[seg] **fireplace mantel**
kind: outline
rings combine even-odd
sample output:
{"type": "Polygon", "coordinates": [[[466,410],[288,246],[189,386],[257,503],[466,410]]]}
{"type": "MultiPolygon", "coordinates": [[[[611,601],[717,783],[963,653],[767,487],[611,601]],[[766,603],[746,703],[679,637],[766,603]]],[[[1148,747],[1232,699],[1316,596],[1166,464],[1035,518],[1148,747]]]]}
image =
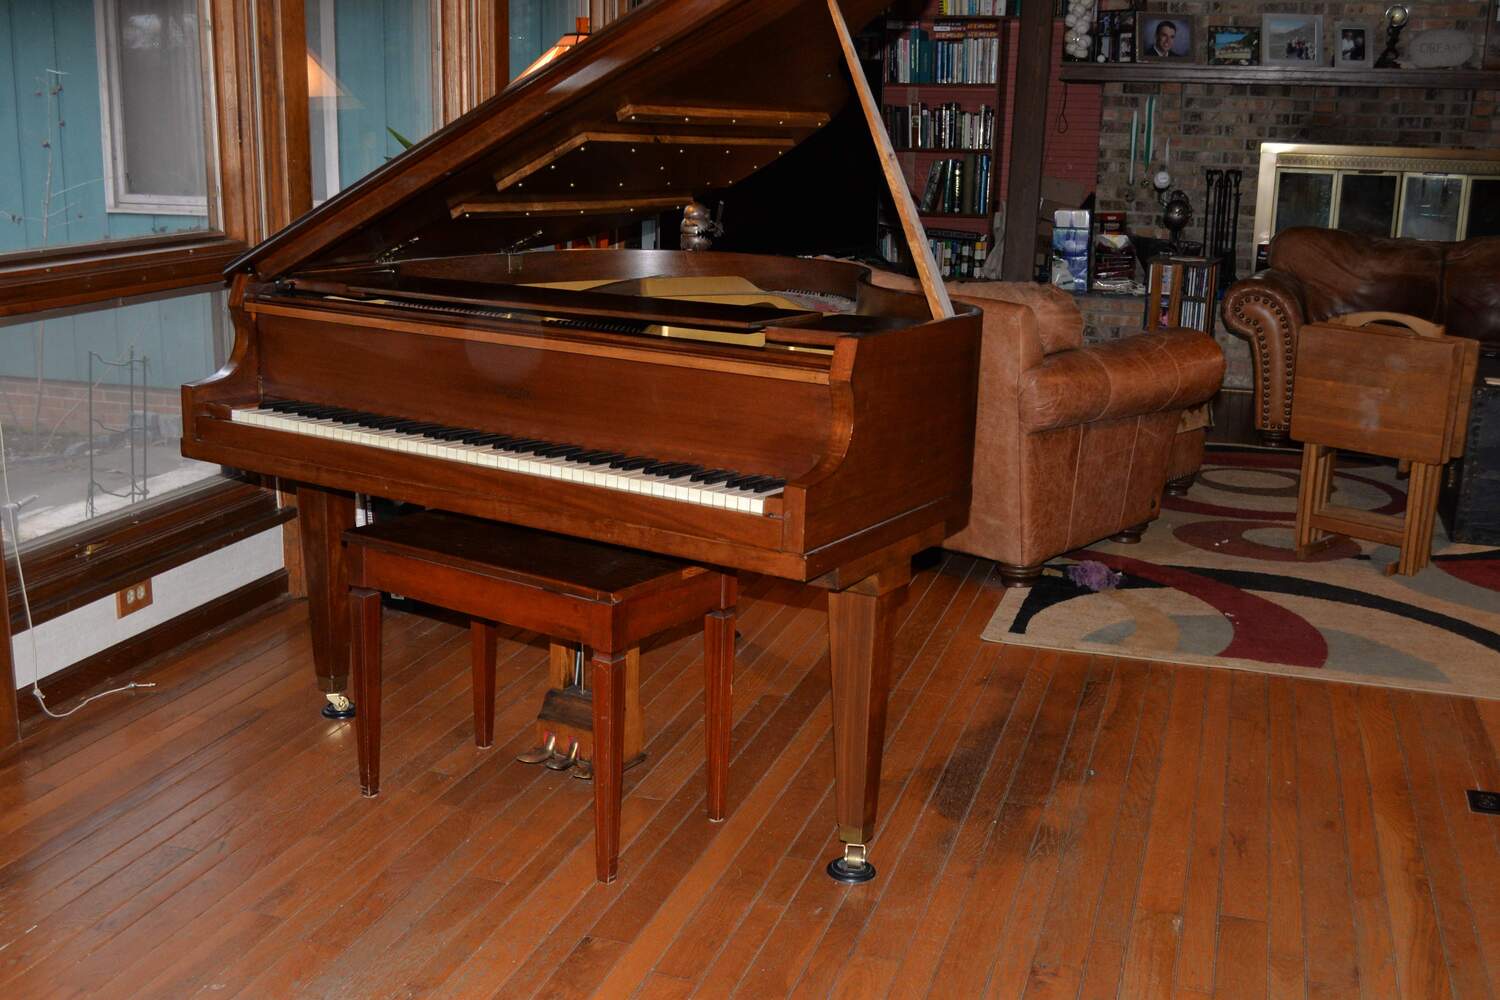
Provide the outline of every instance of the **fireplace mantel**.
{"type": "Polygon", "coordinates": [[[1072,83],[1139,82],[1367,87],[1443,88],[1500,90],[1500,70],[1433,70],[1399,69],[1340,70],[1331,67],[1182,65],[1160,62],[1134,64],[1122,63],[1079,63],[1063,63],[1060,79],[1072,83]]]}

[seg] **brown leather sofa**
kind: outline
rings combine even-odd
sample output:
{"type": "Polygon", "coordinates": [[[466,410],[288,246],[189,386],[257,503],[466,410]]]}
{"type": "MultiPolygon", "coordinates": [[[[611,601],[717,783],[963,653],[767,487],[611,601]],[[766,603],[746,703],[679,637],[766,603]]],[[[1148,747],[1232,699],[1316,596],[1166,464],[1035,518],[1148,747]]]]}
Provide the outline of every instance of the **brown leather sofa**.
{"type": "MultiPolygon", "coordinates": [[[[1071,297],[1047,285],[977,281],[949,286],[954,298],[984,309],[971,516],[967,526],[947,540],[946,547],[997,561],[1007,586],[1030,585],[1047,559],[1113,535],[1135,538],[1158,513],[1171,453],[1183,411],[1210,398],[1220,387],[1225,363],[1219,346],[1199,332],[1176,330],[1142,334],[1106,344],[1084,346],[1084,320],[1071,297]]],[[[879,284],[912,284],[901,276],[876,274],[879,284]]]]}
{"type": "Polygon", "coordinates": [[[1269,444],[1285,442],[1290,425],[1298,329],[1341,314],[1369,311],[1401,312],[1445,325],[1449,334],[1470,337],[1500,348],[1500,237],[1484,237],[1456,243],[1374,238],[1320,228],[1294,228],[1283,231],[1271,242],[1269,268],[1232,285],[1223,301],[1222,316],[1227,329],[1251,343],[1256,408],[1255,425],[1269,444]]]}

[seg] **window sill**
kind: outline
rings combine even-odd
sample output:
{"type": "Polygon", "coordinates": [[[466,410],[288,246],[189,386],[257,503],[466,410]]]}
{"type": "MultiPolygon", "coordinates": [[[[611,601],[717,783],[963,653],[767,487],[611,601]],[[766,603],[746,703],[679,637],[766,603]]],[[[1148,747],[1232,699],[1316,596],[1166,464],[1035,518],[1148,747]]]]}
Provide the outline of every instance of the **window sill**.
{"type": "Polygon", "coordinates": [[[0,259],[0,317],[36,312],[220,281],[223,269],[247,248],[243,242],[218,234],[196,234],[153,237],[85,247],[55,248],[11,254],[0,259]]]}
{"type": "MultiPolygon", "coordinates": [[[[228,477],[138,510],[129,508],[65,534],[21,549],[33,623],[37,625],[111,594],[129,584],[166,571],[291,519],[294,509],[277,507],[275,492],[228,477]]],[[[11,571],[7,596],[12,632],[26,628],[17,575],[11,571]]]]}

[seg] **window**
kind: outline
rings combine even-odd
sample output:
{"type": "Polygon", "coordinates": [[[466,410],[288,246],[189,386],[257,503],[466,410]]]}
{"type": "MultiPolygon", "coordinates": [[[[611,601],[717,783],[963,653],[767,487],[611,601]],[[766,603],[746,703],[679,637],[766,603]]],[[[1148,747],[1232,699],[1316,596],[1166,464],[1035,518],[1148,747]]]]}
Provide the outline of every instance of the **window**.
{"type": "Polygon", "coordinates": [[[5,532],[18,531],[21,545],[131,505],[157,500],[219,474],[220,467],[181,458],[182,425],[180,385],[215,372],[227,356],[229,332],[224,293],[216,288],[120,301],[103,307],[61,311],[0,323],[0,423],[14,522],[7,513],[5,532]]]}
{"type": "Polygon", "coordinates": [[[319,203],[378,167],[435,128],[436,45],[433,0],[305,0],[309,108],[310,153],[314,203],[319,203]]]}
{"type": "Polygon", "coordinates": [[[0,253],[208,230],[216,225],[217,206],[210,205],[203,105],[203,29],[194,0],[0,0],[0,253]]]}
{"type": "Polygon", "coordinates": [[[196,0],[96,0],[96,42],[99,60],[101,117],[107,211],[126,213],[202,216],[207,214],[203,76],[203,31],[196,0]]]}

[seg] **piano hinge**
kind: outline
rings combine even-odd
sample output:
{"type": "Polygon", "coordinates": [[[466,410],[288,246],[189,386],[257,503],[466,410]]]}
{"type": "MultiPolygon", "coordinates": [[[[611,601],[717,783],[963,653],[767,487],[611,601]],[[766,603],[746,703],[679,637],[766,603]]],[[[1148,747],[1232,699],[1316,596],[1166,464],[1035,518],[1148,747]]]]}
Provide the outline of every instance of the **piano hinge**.
{"type": "Polygon", "coordinates": [[[380,253],[375,259],[375,263],[380,264],[390,263],[394,261],[399,253],[411,245],[416,243],[420,240],[421,236],[414,236],[409,239],[388,248],[380,253]]]}

